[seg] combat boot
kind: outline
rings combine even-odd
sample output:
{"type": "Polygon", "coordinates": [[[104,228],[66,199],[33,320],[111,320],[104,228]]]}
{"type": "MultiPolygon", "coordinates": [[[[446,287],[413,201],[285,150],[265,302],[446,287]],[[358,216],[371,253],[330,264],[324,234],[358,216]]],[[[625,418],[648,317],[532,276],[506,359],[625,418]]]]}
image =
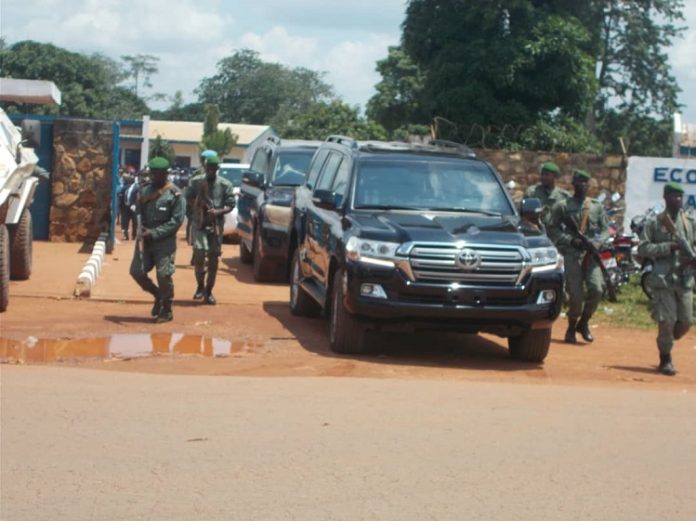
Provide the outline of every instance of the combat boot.
{"type": "Polygon", "coordinates": [[[166,299],[162,301],[162,302],[160,311],[158,315],[155,320],[155,323],[161,323],[168,322],[173,320],[172,303],[171,299],[166,299]]]}
{"type": "Polygon", "coordinates": [[[583,315],[577,325],[576,331],[580,333],[583,338],[586,342],[593,342],[594,339],[591,333],[589,326],[589,319],[590,317],[583,314],[583,315]]]}
{"type": "Polygon", "coordinates": [[[660,362],[658,370],[661,374],[669,376],[674,376],[677,372],[672,364],[671,354],[665,354],[667,355],[660,354],[660,362]]]}
{"type": "Polygon", "coordinates": [[[568,318],[568,326],[567,330],[565,334],[565,343],[576,344],[577,342],[576,334],[576,329],[577,319],[572,319],[568,318]]]}
{"type": "Polygon", "coordinates": [[[159,316],[160,312],[161,312],[162,302],[159,297],[155,297],[154,303],[152,308],[151,311],[151,316],[155,317],[159,316]]]}
{"type": "Polygon", "coordinates": [[[204,274],[196,273],[197,288],[195,293],[193,297],[194,300],[199,300],[204,299],[206,293],[204,287],[204,274]]]}
{"type": "Polygon", "coordinates": [[[215,298],[212,293],[212,288],[208,288],[210,289],[206,289],[204,300],[205,304],[214,305],[216,305],[217,302],[215,298]]]}

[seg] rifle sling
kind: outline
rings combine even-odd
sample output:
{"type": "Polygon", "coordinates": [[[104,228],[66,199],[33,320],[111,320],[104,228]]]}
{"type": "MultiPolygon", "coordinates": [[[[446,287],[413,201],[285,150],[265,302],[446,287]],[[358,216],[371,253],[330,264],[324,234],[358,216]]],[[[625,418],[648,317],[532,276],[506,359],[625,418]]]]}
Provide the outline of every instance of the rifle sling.
{"type": "Polygon", "coordinates": [[[580,232],[584,235],[586,234],[589,218],[590,209],[591,205],[591,199],[587,196],[583,202],[581,214],[581,219],[579,224],[579,228],[580,232]]]}
{"type": "Polygon", "coordinates": [[[174,188],[174,185],[171,183],[166,183],[163,187],[145,196],[139,198],[140,207],[142,208],[142,206],[159,198],[167,191],[174,188]]]}

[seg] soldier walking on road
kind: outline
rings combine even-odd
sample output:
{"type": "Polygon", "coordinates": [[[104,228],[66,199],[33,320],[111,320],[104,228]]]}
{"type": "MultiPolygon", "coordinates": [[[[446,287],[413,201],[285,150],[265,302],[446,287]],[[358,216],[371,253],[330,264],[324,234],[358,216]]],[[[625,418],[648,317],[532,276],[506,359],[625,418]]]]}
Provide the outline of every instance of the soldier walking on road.
{"type": "Polygon", "coordinates": [[[212,292],[215,284],[222,244],[224,225],[224,214],[231,212],[235,205],[235,201],[232,184],[224,178],[217,176],[220,160],[217,156],[207,158],[205,167],[206,171],[205,175],[192,180],[186,191],[187,201],[191,208],[192,221],[191,234],[191,241],[193,248],[193,261],[197,285],[193,300],[202,300],[207,304],[217,304],[212,292]]]}
{"type": "Polygon", "coordinates": [[[576,332],[580,333],[585,341],[592,342],[593,338],[589,326],[589,321],[596,310],[604,292],[604,283],[600,267],[586,252],[582,241],[569,231],[564,224],[565,219],[573,219],[582,234],[588,237],[598,248],[608,237],[608,226],[602,206],[598,201],[587,197],[588,185],[591,176],[585,171],[576,169],[573,176],[574,195],[555,204],[551,211],[548,228],[548,235],[564,257],[566,289],[568,296],[568,327],[564,338],[567,343],[577,343],[576,332]],[[586,295],[583,295],[583,286],[587,287],[586,295]]]}
{"type": "Polygon", "coordinates": [[[551,208],[557,203],[570,197],[568,192],[560,188],[556,187],[556,179],[560,172],[559,166],[552,162],[546,162],[541,165],[540,178],[541,183],[528,187],[525,193],[525,198],[536,198],[540,200],[542,205],[542,211],[539,219],[544,226],[548,226],[551,213],[551,208]]]}
{"type": "Polygon", "coordinates": [[[165,158],[155,157],[149,163],[151,182],[143,186],[138,195],[136,211],[136,219],[140,219],[134,256],[130,268],[131,275],[143,290],[153,295],[155,300],[151,313],[157,323],[173,320],[172,305],[174,294],[173,276],[175,269],[176,234],[184,219],[186,203],[179,189],[167,180],[169,164],[165,158]],[[154,268],[156,269],[157,285],[146,275],[154,268]]]}
{"type": "Polygon", "coordinates": [[[670,182],[665,185],[663,192],[666,208],[664,212],[648,221],[643,230],[638,250],[641,256],[651,259],[653,263],[653,269],[647,276],[646,284],[652,292],[652,317],[658,324],[657,344],[659,352],[658,372],[671,376],[677,374],[670,358],[674,340],[683,337],[691,327],[692,314],[694,279],[693,249],[695,237],[694,222],[682,209],[683,189],[679,183],[670,182]]]}

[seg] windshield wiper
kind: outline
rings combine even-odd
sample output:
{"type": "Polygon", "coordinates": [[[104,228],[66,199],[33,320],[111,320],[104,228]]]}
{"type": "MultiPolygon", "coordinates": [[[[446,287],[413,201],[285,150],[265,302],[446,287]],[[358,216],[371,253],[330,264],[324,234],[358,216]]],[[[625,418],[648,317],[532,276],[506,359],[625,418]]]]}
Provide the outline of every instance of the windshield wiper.
{"type": "Polygon", "coordinates": [[[387,210],[408,210],[417,211],[421,209],[417,208],[408,206],[388,205],[382,205],[374,204],[372,205],[363,205],[355,206],[355,209],[364,209],[387,210]]]}
{"type": "Polygon", "coordinates": [[[435,208],[428,208],[424,210],[431,211],[454,212],[471,213],[475,213],[484,215],[489,216],[497,217],[501,217],[503,215],[501,213],[479,209],[475,209],[463,207],[439,207],[435,208]]]}

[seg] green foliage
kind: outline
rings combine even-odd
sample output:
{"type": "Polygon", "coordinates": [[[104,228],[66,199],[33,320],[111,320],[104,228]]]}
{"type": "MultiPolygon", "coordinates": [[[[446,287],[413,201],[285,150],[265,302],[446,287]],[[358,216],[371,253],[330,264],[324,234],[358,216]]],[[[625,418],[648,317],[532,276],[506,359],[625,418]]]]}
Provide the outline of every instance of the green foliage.
{"type": "Polygon", "coordinates": [[[170,143],[164,139],[158,134],[155,139],[150,141],[149,159],[156,157],[166,157],[171,165],[175,165],[176,154],[174,149],[170,143]]]}
{"type": "Polygon", "coordinates": [[[126,89],[117,85],[123,78],[123,72],[116,62],[99,54],[87,55],[71,52],[53,45],[30,41],[21,41],[0,50],[0,60],[3,77],[48,80],[53,81],[62,92],[62,104],[58,106],[44,106],[40,105],[15,107],[8,104],[7,109],[38,114],[51,114],[91,118],[120,119],[138,117],[150,112],[144,101],[126,89]]]}
{"type": "MultiPolygon", "coordinates": [[[[150,80],[151,75],[158,73],[158,64],[159,58],[155,56],[147,54],[137,54],[135,55],[125,55],[120,58],[126,63],[125,72],[125,78],[132,78],[133,82],[132,90],[137,97],[140,91],[140,86],[141,80],[143,88],[152,88],[152,84],[150,80]]],[[[155,93],[154,97],[158,99],[161,95],[155,93]]]]}
{"type": "Polygon", "coordinates": [[[222,130],[218,130],[219,118],[219,110],[216,104],[207,104],[205,107],[204,134],[202,138],[202,150],[208,149],[215,150],[220,158],[224,157],[228,153],[232,150],[237,141],[237,136],[233,135],[229,128],[222,130]]]}
{"type": "Polygon", "coordinates": [[[379,124],[371,120],[361,117],[357,107],[352,107],[339,100],[335,100],[329,103],[320,102],[313,105],[305,112],[299,115],[281,129],[281,135],[286,138],[317,140],[323,140],[331,134],[340,134],[363,140],[386,140],[387,136],[385,129],[379,124]]]}
{"type": "Polygon", "coordinates": [[[661,120],[646,115],[628,112],[620,112],[616,110],[609,110],[604,113],[598,131],[607,152],[614,153],[622,153],[619,138],[623,139],[628,155],[641,155],[651,157],[671,157],[672,153],[673,125],[671,116],[661,120]]]}
{"type": "Polygon", "coordinates": [[[603,152],[601,143],[578,121],[564,116],[542,118],[534,124],[524,129],[520,134],[516,142],[521,148],[529,150],[560,151],[597,154],[603,152]]]}
{"type": "Polygon", "coordinates": [[[389,47],[388,56],[383,60],[377,62],[376,70],[381,74],[382,79],[376,86],[377,93],[368,101],[367,112],[368,117],[380,123],[392,135],[396,129],[409,125],[414,122],[427,122],[429,118],[421,107],[421,99],[425,81],[425,76],[400,47],[389,47]]]}
{"type": "Polygon", "coordinates": [[[200,121],[204,119],[204,105],[200,103],[196,103],[184,104],[182,92],[178,91],[170,98],[171,104],[167,109],[152,112],[152,119],[172,121],[200,121]]]}
{"type": "Polygon", "coordinates": [[[222,120],[255,124],[272,124],[279,127],[284,126],[290,119],[304,112],[317,102],[329,100],[332,95],[332,88],[321,79],[324,74],[302,68],[289,68],[277,63],[268,63],[261,60],[256,52],[244,49],[219,61],[217,65],[217,72],[214,76],[203,79],[196,91],[200,102],[215,104],[220,108],[220,116],[222,120]]]}
{"type": "Polygon", "coordinates": [[[609,325],[613,327],[634,328],[648,329],[657,327],[650,315],[649,301],[641,289],[638,277],[634,276],[629,283],[621,287],[618,296],[618,303],[612,303],[605,300],[601,303],[593,320],[599,323],[609,325]]]}

